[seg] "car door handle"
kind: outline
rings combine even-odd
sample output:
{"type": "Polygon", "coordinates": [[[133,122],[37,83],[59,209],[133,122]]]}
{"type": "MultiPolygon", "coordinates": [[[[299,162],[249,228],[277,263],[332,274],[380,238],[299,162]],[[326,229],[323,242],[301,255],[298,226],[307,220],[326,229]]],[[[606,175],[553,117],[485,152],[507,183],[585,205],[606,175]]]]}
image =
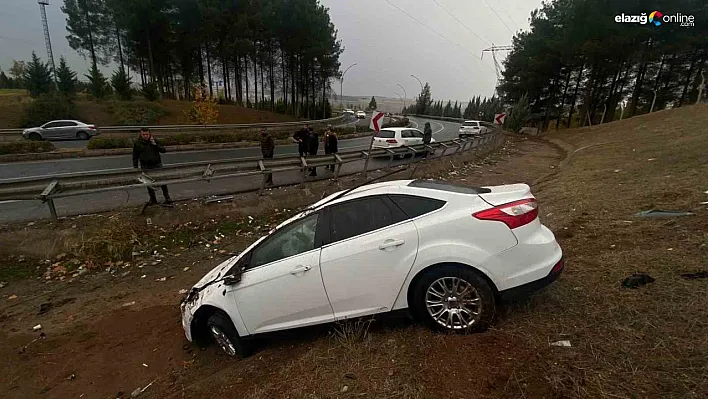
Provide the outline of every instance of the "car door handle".
{"type": "Polygon", "coordinates": [[[311,270],[311,266],[298,266],[291,271],[290,274],[295,275],[302,274],[310,270],[311,270]]]}
{"type": "Polygon", "coordinates": [[[405,244],[405,240],[396,240],[390,239],[388,240],[387,240],[382,244],[379,247],[380,250],[386,250],[392,248],[398,247],[405,244]]]}

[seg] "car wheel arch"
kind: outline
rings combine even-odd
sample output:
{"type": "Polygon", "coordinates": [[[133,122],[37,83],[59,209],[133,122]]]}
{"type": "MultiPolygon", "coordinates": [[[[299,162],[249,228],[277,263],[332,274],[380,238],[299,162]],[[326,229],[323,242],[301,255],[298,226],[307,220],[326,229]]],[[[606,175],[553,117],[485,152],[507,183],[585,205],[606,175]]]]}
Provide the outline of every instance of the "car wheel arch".
{"type": "Polygon", "coordinates": [[[407,288],[406,296],[408,307],[410,307],[413,302],[413,297],[416,287],[421,279],[427,274],[436,270],[451,266],[465,268],[473,271],[481,276],[489,285],[493,292],[495,297],[499,297],[499,292],[497,286],[487,274],[478,268],[473,266],[457,262],[442,262],[425,267],[418,271],[416,275],[412,278],[410,283],[407,288]]]}
{"type": "Polygon", "coordinates": [[[191,321],[190,327],[192,339],[196,344],[205,345],[210,342],[210,337],[207,326],[207,321],[212,314],[219,313],[227,314],[223,310],[215,306],[209,305],[202,305],[196,311],[191,321]]]}

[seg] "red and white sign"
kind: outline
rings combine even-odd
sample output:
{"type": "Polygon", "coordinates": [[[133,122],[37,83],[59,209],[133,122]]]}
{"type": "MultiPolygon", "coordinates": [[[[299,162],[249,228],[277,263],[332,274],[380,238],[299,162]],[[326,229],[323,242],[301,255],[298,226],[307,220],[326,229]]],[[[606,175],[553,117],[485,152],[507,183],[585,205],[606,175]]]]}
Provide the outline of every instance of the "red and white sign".
{"type": "Polygon", "coordinates": [[[382,112],[374,111],[372,114],[370,126],[371,129],[378,133],[380,130],[384,122],[384,113],[382,112]]]}
{"type": "Polygon", "coordinates": [[[506,113],[502,113],[500,114],[496,114],[494,118],[495,123],[499,125],[499,126],[503,125],[507,115],[506,113]]]}

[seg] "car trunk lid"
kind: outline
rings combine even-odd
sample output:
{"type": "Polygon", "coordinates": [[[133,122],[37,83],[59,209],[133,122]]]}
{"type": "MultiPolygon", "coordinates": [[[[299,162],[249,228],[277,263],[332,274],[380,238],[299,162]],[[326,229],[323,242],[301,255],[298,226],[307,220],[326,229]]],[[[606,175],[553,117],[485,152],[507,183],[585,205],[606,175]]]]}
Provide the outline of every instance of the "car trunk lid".
{"type": "Polygon", "coordinates": [[[526,184],[512,184],[510,185],[495,186],[489,187],[485,187],[490,192],[479,193],[479,196],[486,202],[493,206],[497,206],[528,198],[534,198],[531,192],[530,187],[526,184]]]}

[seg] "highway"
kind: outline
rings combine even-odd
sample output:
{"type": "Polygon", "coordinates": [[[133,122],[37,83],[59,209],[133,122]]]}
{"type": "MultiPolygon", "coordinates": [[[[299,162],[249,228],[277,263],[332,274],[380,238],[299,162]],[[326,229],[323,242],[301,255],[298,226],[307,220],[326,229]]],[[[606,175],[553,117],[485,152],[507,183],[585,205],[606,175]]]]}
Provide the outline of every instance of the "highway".
{"type": "MultiPolygon", "coordinates": [[[[132,160],[130,155],[11,163],[0,164],[0,180],[22,177],[52,176],[67,173],[86,171],[102,171],[132,168],[132,160]]],[[[59,199],[55,201],[59,216],[67,216],[105,211],[122,206],[138,206],[148,198],[143,187],[119,192],[100,193],[59,199]]],[[[212,183],[206,182],[186,183],[170,187],[173,198],[178,201],[252,190],[260,187],[260,176],[255,177],[219,180],[212,183]]],[[[163,155],[163,165],[252,157],[260,157],[260,149],[256,147],[167,153],[163,155]]],[[[0,203],[0,223],[40,219],[50,217],[47,206],[39,201],[9,201],[0,203]]],[[[456,138],[459,127],[457,123],[410,118],[413,126],[423,130],[425,122],[430,122],[436,140],[441,141],[456,138]]],[[[360,138],[340,141],[339,151],[360,150],[368,148],[370,137],[360,138]]],[[[300,176],[298,172],[274,174],[275,184],[293,184],[299,182],[300,176]]],[[[276,156],[297,154],[297,145],[276,146],[276,156]]],[[[347,164],[342,169],[343,174],[354,173],[363,169],[363,161],[347,164]]],[[[372,161],[370,168],[383,167],[388,161],[372,161]]],[[[324,178],[332,177],[322,169],[319,177],[324,178]]],[[[355,122],[359,124],[368,124],[368,119],[355,122]]]]}

